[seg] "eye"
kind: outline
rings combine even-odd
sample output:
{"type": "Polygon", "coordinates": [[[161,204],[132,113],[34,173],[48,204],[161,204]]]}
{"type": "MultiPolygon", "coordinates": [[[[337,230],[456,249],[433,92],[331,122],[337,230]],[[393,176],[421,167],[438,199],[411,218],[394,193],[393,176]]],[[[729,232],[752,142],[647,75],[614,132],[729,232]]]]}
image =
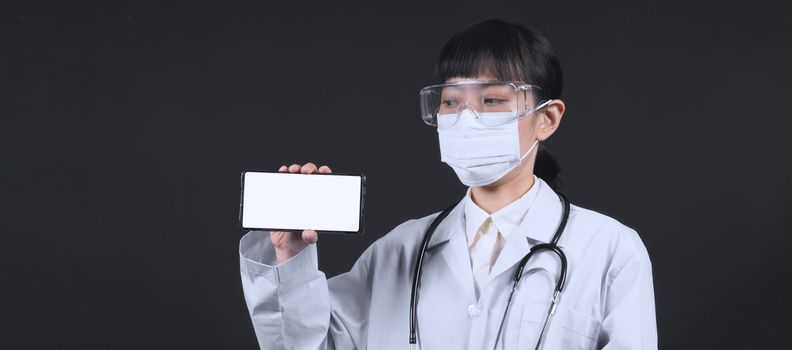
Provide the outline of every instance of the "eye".
{"type": "Polygon", "coordinates": [[[493,106],[494,105],[498,105],[503,103],[507,101],[505,99],[491,98],[485,98],[483,102],[484,102],[485,105],[493,106]]]}
{"type": "Polygon", "coordinates": [[[450,108],[456,105],[456,101],[446,99],[448,100],[445,100],[441,101],[442,106],[448,108],[450,108]]]}

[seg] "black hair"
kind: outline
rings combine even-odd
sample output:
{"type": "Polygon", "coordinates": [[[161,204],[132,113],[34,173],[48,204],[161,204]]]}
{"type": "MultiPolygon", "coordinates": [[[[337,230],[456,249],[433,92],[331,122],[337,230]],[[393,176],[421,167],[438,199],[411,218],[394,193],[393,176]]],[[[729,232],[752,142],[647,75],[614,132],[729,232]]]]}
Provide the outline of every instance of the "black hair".
{"type": "MultiPolygon", "coordinates": [[[[438,56],[436,66],[436,83],[443,83],[448,79],[454,77],[470,78],[485,74],[489,74],[500,80],[511,81],[516,80],[538,86],[537,95],[540,101],[561,98],[563,79],[561,67],[556,52],[548,40],[537,31],[522,24],[494,19],[488,19],[474,24],[455,33],[442,48],[438,56]]],[[[561,166],[544,145],[539,144],[537,152],[534,173],[556,190],[561,190],[561,166]]]]}

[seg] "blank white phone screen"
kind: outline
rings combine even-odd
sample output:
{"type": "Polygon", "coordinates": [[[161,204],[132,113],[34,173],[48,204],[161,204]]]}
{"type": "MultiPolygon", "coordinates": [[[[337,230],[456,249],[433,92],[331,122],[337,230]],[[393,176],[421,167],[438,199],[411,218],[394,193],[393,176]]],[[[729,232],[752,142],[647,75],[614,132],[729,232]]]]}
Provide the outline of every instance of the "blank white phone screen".
{"type": "Polygon", "coordinates": [[[358,232],[360,223],[362,180],[361,176],[356,175],[244,172],[243,179],[242,228],[294,229],[300,230],[307,229],[335,231],[358,232]]]}

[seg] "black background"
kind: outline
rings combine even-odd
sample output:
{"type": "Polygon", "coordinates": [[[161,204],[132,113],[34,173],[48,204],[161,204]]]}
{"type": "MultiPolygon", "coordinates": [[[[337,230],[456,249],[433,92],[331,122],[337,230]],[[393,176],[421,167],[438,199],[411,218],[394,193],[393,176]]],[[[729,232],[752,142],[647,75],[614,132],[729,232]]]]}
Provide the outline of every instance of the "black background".
{"type": "Polygon", "coordinates": [[[439,157],[436,132],[419,120],[417,90],[431,81],[435,54],[454,31],[489,16],[529,23],[547,36],[559,52],[565,73],[564,98],[568,107],[560,129],[547,144],[563,164],[566,189],[575,204],[610,215],[638,231],[649,250],[653,265],[660,347],[667,349],[720,348],[780,348],[787,344],[790,321],[790,273],[787,214],[792,190],[791,90],[792,32],[788,9],[781,2],[595,1],[516,1],[356,3],[194,2],[179,5],[130,1],[16,5],[0,12],[0,148],[2,164],[0,175],[0,349],[255,349],[255,337],[244,304],[238,268],[238,221],[240,170],[275,170],[282,164],[313,162],[330,165],[334,171],[367,174],[367,232],[362,236],[325,235],[320,238],[320,266],[330,277],[348,269],[365,247],[403,221],[437,212],[465,193],[465,189],[439,157]]]}

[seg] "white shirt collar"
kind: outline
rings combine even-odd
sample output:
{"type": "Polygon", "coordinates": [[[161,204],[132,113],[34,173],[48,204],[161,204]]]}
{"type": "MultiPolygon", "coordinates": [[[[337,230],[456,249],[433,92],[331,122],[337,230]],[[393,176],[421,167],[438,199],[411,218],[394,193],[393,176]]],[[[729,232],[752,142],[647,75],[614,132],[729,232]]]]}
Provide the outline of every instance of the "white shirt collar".
{"type": "Polygon", "coordinates": [[[473,240],[479,228],[488,216],[492,216],[493,224],[505,239],[514,231],[524,218],[537,195],[542,182],[534,175],[534,182],[530,189],[519,198],[500,209],[490,215],[472,201],[471,190],[469,186],[464,200],[464,214],[465,228],[468,244],[473,240]]]}

